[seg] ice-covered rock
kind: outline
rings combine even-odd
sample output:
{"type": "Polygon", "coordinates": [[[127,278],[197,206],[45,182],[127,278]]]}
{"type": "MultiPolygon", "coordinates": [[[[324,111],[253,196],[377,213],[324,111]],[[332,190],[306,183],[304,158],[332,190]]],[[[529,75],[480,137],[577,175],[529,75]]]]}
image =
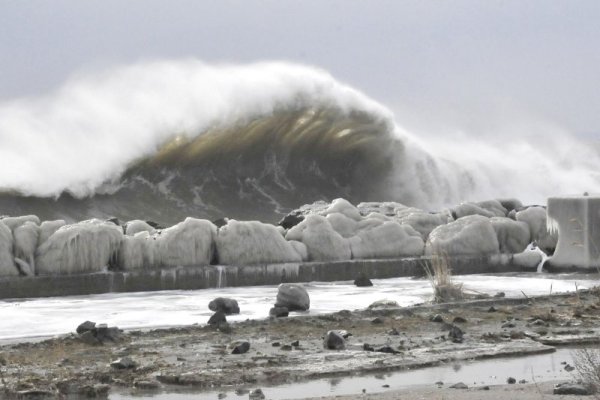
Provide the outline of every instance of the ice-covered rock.
{"type": "Polygon", "coordinates": [[[563,267],[600,268],[600,195],[595,196],[549,197],[547,211],[549,227],[552,233],[558,234],[558,241],[555,252],[549,260],[551,266],[563,267]]]}
{"type": "Polygon", "coordinates": [[[547,228],[547,214],[545,208],[538,206],[533,206],[517,212],[514,217],[518,221],[523,221],[529,225],[532,240],[537,244],[537,246],[549,254],[553,252],[558,242],[558,235],[556,231],[549,231],[547,228]]]}
{"type": "Polygon", "coordinates": [[[441,225],[445,225],[453,220],[452,216],[447,213],[434,213],[416,212],[412,212],[401,217],[399,222],[410,226],[420,233],[423,240],[427,239],[432,230],[441,225]]]}
{"type": "Polygon", "coordinates": [[[498,199],[501,205],[505,208],[507,212],[510,212],[514,210],[517,210],[523,207],[523,205],[521,201],[517,199],[498,199]]]}
{"type": "Polygon", "coordinates": [[[63,220],[54,220],[52,221],[46,221],[42,222],[40,226],[40,230],[38,242],[38,246],[40,246],[47,241],[49,237],[53,234],[60,228],[66,225],[66,222],[63,220]]]}
{"type": "Polygon", "coordinates": [[[114,260],[120,247],[123,236],[122,229],[112,223],[94,219],[61,227],[55,232],[37,249],[35,261],[36,269],[39,274],[68,274],[88,272],[97,272],[102,270],[114,260]]]}
{"type": "Polygon", "coordinates": [[[357,221],[361,219],[361,215],[359,211],[356,207],[346,200],[342,198],[334,199],[331,204],[322,214],[326,216],[334,213],[338,213],[342,214],[351,219],[357,221]]]}
{"type": "Polygon", "coordinates": [[[349,239],[353,259],[359,259],[390,258],[400,257],[421,256],[424,250],[424,243],[420,234],[411,227],[407,225],[402,225],[396,222],[388,221],[376,227],[359,231],[356,235],[349,239]]]}
{"type": "Polygon", "coordinates": [[[451,210],[456,219],[459,219],[466,216],[475,215],[479,215],[490,218],[496,215],[493,212],[483,208],[476,204],[469,202],[465,202],[467,203],[462,203],[452,209],[451,210]]]}
{"type": "Polygon", "coordinates": [[[13,236],[10,228],[0,221],[0,276],[15,276],[19,275],[18,269],[16,267],[14,263],[13,252],[13,236]]]}
{"type": "Polygon", "coordinates": [[[155,233],[156,229],[154,228],[145,221],[139,220],[134,220],[126,222],[125,234],[128,236],[133,236],[140,232],[147,232],[151,234],[155,233]]]}
{"type": "Polygon", "coordinates": [[[334,230],[339,233],[343,237],[348,238],[354,236],[356,232],[358,223],[360,223],[357,220],[349,218],[344,214],[337,212],[328,214],[326,218],[334,230]]]}
{"type": "Polygon", "coordinates": [[[279,285],[276,300],[275,307],[285,307],[290,311],[294,311],[298,310],[305,311],[310,308],[310,298],[308,293],[304,286],[300,284],[290,283],[283,283],[279,285]]]}
{"type": "Polygon", "coordinates": [[[525,250],[528,245],[531,241],[531,236],[528,223],[520,221],[516,221],[506,217],[493,217],[490,220],[496,233],[499,244],[500,253],[520,253],[525,250]]]}
{"type": "Polygon", "coordinates": [[[308,260],[308,250],[305,244],[301,242],[293,240],[288,241],[288,242],[300,256],[303,262],[308,260]]]}
{"type": "Polygon", "coordinates": [[[35,274],[35,254],[38,244],[40,231],[40,227],[34,222],[29,220],[13,229],[14,253],[15,261],[23,273],[30,276],[35,274]]]}
{"type": "Polygon", "coordinates": [[[373,213],[378,213],[387,216],[396,216],[398,211],[408,208],[408,207],[400,203],[394,202],[362,202],[357,205],[357,208],[362,215],[367,215],[373,213]]]}
{"type": "Polygon", "coordinates": [[[163,230],[156,234],[156,245],[158,248],[155,253],[159,259],[154,262],[159,262],[161,266],[169,267],[182,266],[186,266],[209,265],[213,257],[217,232],[216,226],[211,221],[188,217],[182,222],[163,230]]]}
{"type": "Polygon", "coordinates": [[[118,264],[121,269],[128,271],[134,270],[160,268],[161,266],[161,258],[159,253],[158,238],[150,235],[148,231],[142,231],[133,236],[125,235],[121,244],[118,255],[118,264]]]}
{"type": "Polygon", "coordinates": [[[28,221],[35,223],[36,225],[40,225],[40,220],[38,216],[32,215],[28,215],[24,216],[10,217],[5,217],[0,220],[12,231],[17,227],[22,225],[28,221]]]}
{"type": "Polygon", "coordinates": [[[216,239],[216,244],[219,264],[230,265],[242,265],[268,263],[302,262],[302,255],[297,251],[295,245],[288,243],[275,226],[255,221],[243,221],[229,220],[227,225],[220,228],[216,239]]]}
{"type": "Polygon", "coordinates": [[[425,254],[430,255],[435,254],[452,256],[457,255],[477,255],[494,254],[499,252],[499,244],[492,224],[488,218],[478,215],[470,215],[436,228],[431,232],[426,243],[425,254]]]}
{"type": "Polygon", "coordinates": [[[335,231],[329,222],[325,217],[313,214],[308,216],[299,224],[290,229],[286,235],[286,239],[299,241],[306,245],[308,252],[308,259],[311,261],[326,261],[347,260],[351,260],[351,252],[348,240],[335,231]]]}
{"type": "Polygon", "coordinates": [[[485,201],[476,202],[475,204],[479,207],[490,212],[495,216],[500,217],[506,217],[508,211],[502,204],[499,200],[487,200],[485,201]]]}

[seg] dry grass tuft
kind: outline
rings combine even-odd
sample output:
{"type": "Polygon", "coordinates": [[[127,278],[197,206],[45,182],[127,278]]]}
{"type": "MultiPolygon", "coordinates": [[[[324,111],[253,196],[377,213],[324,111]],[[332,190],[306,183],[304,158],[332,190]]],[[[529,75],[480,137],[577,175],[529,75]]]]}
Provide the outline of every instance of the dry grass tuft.
{"type": "Polygon", "coordinates": [[[439,303],[463,300],[465,299],[465,295],[462,284],[453,282],[451,268],[447,255],[432,255],[430,263],[425,262],[423,265],[425,272],[434,292],[434,302],[439,303]]]}
{"type": "Polygon", "coordinates": [[[600,398],[599,392],[600,388],[600,349],[596,349],[582,348],[584,349],[579,349],[573,352],[573,358],[577,374],[582,383],[589,387],[595,395],[596,399],[600,398]]]}

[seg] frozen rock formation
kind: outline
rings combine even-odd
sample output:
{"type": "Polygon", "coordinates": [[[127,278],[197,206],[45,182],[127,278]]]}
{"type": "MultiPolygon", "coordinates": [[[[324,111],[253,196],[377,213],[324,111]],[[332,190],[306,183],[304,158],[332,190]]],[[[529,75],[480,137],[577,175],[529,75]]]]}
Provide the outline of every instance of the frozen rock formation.
{"type": "Polygon", "coordinates": [[[538,206],[533,207],[529,207],[516,213],[514,218],[518,221],[523,221],[529,225],[531,236],[531,240],[536,243],[536,245],[550,255],[554,250],[557,244],[558,236],[557,232],[547,230],[547,214],[545,208],[538,206]]]}
{"type": "Polygon", "coordinates": [[[285,283],[279,284],[275,307],[284,307],[291,311],[297,311],[295,310],[305,311],[310,308],[310,299],[307,290],[301,284],[285,283]]]}
{"type": "Polygon", "coordinates": [[[548,199],[548,225],[553,233],[558,233],[558,242],[554,254],[549,260],[550,266],[565,267],[574,266],[584,268],[600,268],[600,196],[574,196],[572,197],[557,197],[548,199]]]}
{"type": "Polygon", "coordinates": [[[154,228],[146,222],[141,220],[134,220],[126,222],[125,234],[128,236],[133,236],[140,232],[147,232],[151,234],[155,233],[156,229],[154,228]]]}
{"type": "Polygon", "coordinates": [[[41,223],[40,228],[40,232],[38,242],[38,246],[40,246],[47,241],[49,237],[53,234],[60,228],[66,225],[66,222],[63,220],[55,220],[53,221],[45,221],[41,223]]]}
{"type": "Polygon", "coordinates": [[[411,227],[407,225],[402,225],[396,222],[389,221],[383,223],[378,226],[359,231],[356,235],[349,239],[350,246],[353,259],[365,259],[388,258],[418,256],[423,255],[424,249],[424,243],[420,234],[411,227]]]}
{"type": "Polygon", "coordinates": [[[441,225],[445,225],[453,220],[450,214],[444,213],[427,213],[422,211],[420,212],[412,212],[401,217],[399,222],[410,226],[420,233],[423,240],[427,240],[428,237],[432,230],[441,225]]]}
{"type": "Polygon", "coordinates": [[[31,276],[35,274],[35,254],[38,244],[40,231],[40,227],[34,222],[29,220],[13,229],[14,249],[14,253],[15,261],[24,275],[31,276]]]}
{"type": "Polygon", "coordinates": [[[5,224],[0,221],[0,276],[15,276],[19,275],[18,269],[15,266],[13,258],[13,236],[11,230],[5,224]]]}
{"type": "Polygon", "coordinates": [[[430,255],[434,254],[451,256],[462,255],[482,255],[499,253],[499,244],[492,224],[488,218],[478,215],[472,215],[460,218],[446,225],[439,226],[432,231],[426,243],[425,254],[430,255]]]}
{"type": "Polygon", "coordinates": [[[70,274],[88,272],[97,272],[102,270],[114,260],[119,249],[123,236],[121,228],[109,222],[93,219],[61,227],[54,233],[37,249],[35,261],[36,269],[39,274],[70,274]]]}
{"type": "Polygon", "coordinates": [[[288,243],[275,226],[255,221],[243,221],[229,220],[227,224],[219,229],[216,239],[216,244],[219,264],[228,265],[239,265],[296,262],[302,262],[303,249],[295,250],[299,246],[288,243]]]}
{"type": "Polygon", "coordinates": [[[36,225],[40,225],[40,220],[37,216],[33,215],[28,215],[24,216],[10,217],[5,217],[0,220],[12,231],[17,227],[22,225],[28,221],[35,223],[36,225]]]}
{"type": "Polygon", "coordinates": [[[335,231],[327,219],[323,216],[311,214],[307,216],[302,222],[289,230],[286,235],[286,240],[294,240],[302,242],[307,248],[309,261],[326,261],[351,260],[351,252],[348,240],[335,231]]]}
{"type": "Polygon", "coordinates": [[[361,215],[359,211],[356,207],[346,200],[342,198],[334,199],[331,204],[322,214],[326,216],[333,213],[338,213],[342,214],[351,219],[358,221],[361,219],[361,215]]]}
{"type": "Polygon", "coordinates": [[[496,215],[493,212],[482,207],[474,203],[466,202],[468,203],[462,203],[451,210],[456,219],[458,219],[466,216],[475,215],[479,215],[490,218],[496,215]]]}
{"type": "Polygon", "coordinates": [[[528,223],[517,221],[504,217],[493,217],[490,220],[496,233],[499,244],[499,249],[501,253],[511,253],[511,254],[523,252],[531,241],[531,236],[528,223]]]}

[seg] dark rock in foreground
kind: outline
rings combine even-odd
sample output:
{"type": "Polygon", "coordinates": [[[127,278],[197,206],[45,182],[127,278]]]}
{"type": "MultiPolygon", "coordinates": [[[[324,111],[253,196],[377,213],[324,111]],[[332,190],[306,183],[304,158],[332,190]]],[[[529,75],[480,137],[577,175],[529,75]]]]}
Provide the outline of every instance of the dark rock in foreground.
{"type": "Polygon", "coordinates": [[[215,312],[220,311],[224,312],[227,315],[236,314],[240,314],[240,309],[237,300],[229,298],[218,297],[210,302],[208,306],[210,310],[215,312]]]}

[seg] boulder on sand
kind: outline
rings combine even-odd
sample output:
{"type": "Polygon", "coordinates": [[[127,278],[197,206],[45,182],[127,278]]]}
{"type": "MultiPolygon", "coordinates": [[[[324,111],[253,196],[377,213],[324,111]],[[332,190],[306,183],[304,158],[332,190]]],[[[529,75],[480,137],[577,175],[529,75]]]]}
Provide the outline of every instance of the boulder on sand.
{"type": "Polygon", "coordinates": [[[240,314],[240,309],[238,303],[235,299],[219,297],[210,302],[208,306],[210,310],[214,312],[221,311],[227,315],[236,314],[240,314]]]}
{"type": "Polygon", "coordinates": [[[307,311],[310,307],[310,299],[307,290],[301,284],[285,283],[279,284],[275,307],[285,307],[290,311],[307,311]]]}

